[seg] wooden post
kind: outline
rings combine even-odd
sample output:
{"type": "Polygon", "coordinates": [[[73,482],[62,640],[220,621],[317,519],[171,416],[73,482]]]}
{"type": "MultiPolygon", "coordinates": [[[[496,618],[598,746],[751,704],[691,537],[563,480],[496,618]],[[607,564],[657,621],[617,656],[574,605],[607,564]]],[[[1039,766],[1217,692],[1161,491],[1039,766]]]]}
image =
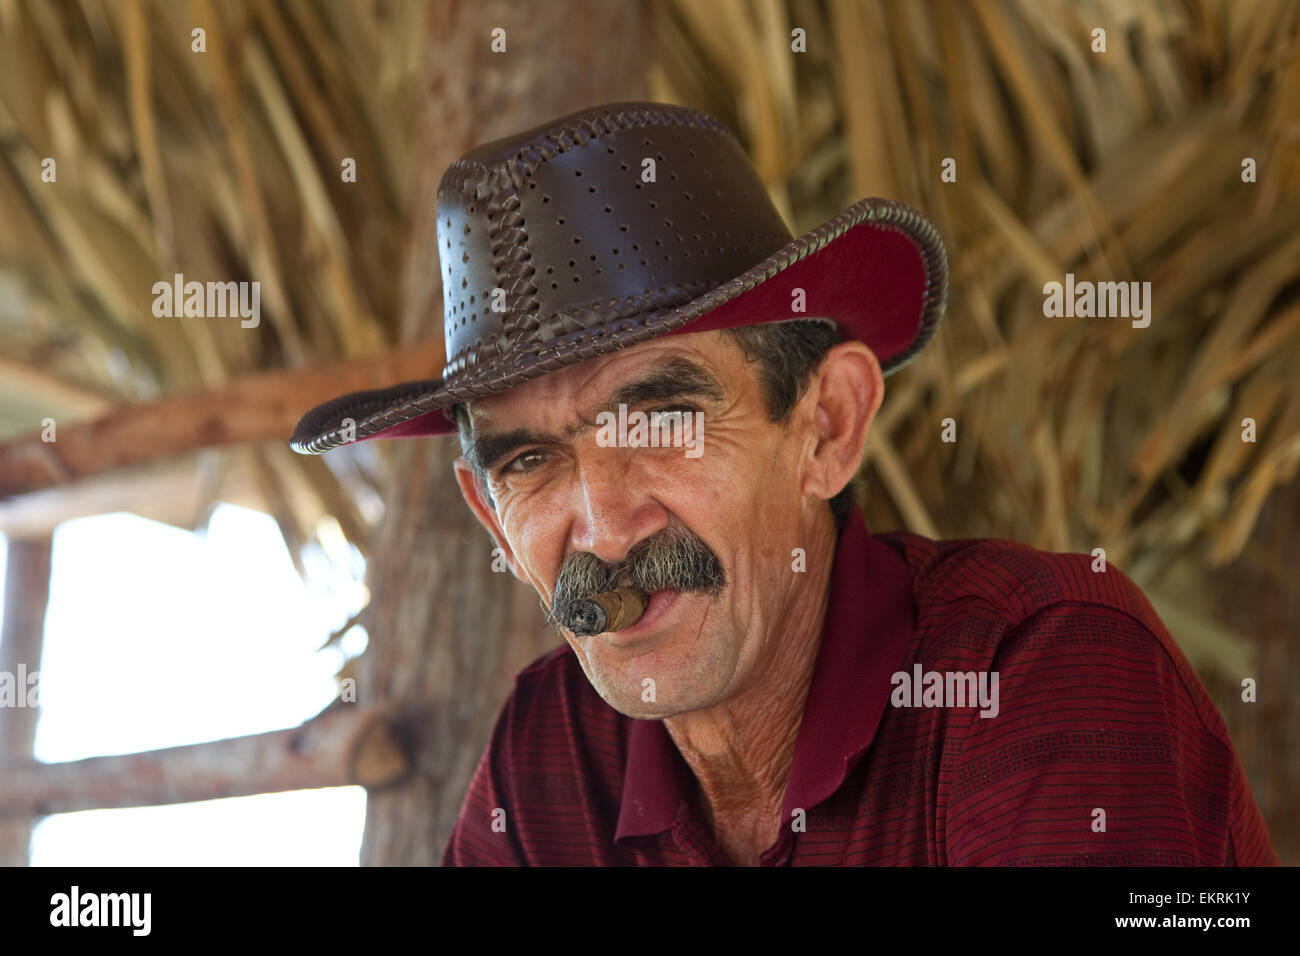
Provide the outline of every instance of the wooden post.
{"type": "MultiPolygon", "coordinates": [[[[369,567],[372,600],[366,623],[371,642],[360,663],[359,700],[382,699],[429,711],[432,719],[417,728],[411,751],[416,763],[407,784],[370,796],[361,858],[364,865],[437,865],[471,777],[516,672],[560,641],[555,631],[544,627],[536,593],[507,574],[491,572],[491,543],[461,499],[451,468],[460,446],[454,437],[394,444],[386,513],[369,567]]],[[[411,202],[414,212],[404,288],[403,338],[414,341],[441,336],[442,308],[436,253],[436,188],[444,170],[456,157],[478,144],[600,102],[645,99],[649,28],[644,4],[582,0],[551,4],[519,4],[510,0],[486,0],[472,4],[432,4],[426,39],[427,67],[417,141],[419,173],[411,202]],[[507,53],[493,53],[489,44],[494,27],[506,30],[507,53]]]]}
{"type": "MultiPolygon", "coordinates": [[[[13,680],[13,699],[4,698],[11,706],[0,706],[0,781],[7,782],[7,767],[18,762],[31,761],[39,710],[29,706],[27,679],[18,682],[18,674],[38,674],[41,660],[44,625],[49,595],[52,549],[52,535],[27,539],[15,538],[9,540],[5,576],[3,624],[0,634],[0,680],[13,680]]],[[[29,846],[33,820],[29,815],[0,820],[0,866],[28,866],[29,846]]],[[[35,685],[39,695],[39,677],[35,685]]]]}
{"type": "Polygon", "coordinates": [[[435,378],[443,365],[440,333],[436,341],[410,344],[385,355],[304,368],[261,373],[212,390],[172,395],[151,403],[112,408],[91,420],[58,426],[54,441],[46,441],[40,432],[0,443],[0,498],[27,494],[109,471],[203,449],[256,441],[286,442],[301,414],[315,403],[324,402],[342,392],[372,388],[405,380],[435,378]]]}
{"type": "Polygon", "coordinates": [[[5,764],[0,792],[0,827],[34,815],[91,809],[153,806],[304,789],[357,785],[377,790],[395,783],[407,773],[409,764],[402,745],[402,721],[378,708],[338,702],[296,728],[137,753],[95,757],[62,763],[40,764],[30,760],[5,764]]]}

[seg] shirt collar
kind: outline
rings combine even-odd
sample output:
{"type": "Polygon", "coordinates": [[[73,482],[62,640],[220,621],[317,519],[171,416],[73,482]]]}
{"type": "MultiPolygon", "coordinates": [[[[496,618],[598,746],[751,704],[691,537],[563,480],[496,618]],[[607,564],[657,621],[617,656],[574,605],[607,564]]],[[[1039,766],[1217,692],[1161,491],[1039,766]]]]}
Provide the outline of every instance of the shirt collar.
{"type": "MultiPolygon", "coordinates": [[[[852,507],[836,547],[825,622],[786,789],[783,819],[788,819],[793,808],[811,809],[835,792],[846,777],[855,759],[871,745],[891,690],[890,677],[901,662],[916,627],[910,572],[904,556],[869,534],[859,507],[852,507]]],[[[632,720],[623,792],[615,839],[657,833],[672,828],[691,772],[660,720],[632,720]]]]}

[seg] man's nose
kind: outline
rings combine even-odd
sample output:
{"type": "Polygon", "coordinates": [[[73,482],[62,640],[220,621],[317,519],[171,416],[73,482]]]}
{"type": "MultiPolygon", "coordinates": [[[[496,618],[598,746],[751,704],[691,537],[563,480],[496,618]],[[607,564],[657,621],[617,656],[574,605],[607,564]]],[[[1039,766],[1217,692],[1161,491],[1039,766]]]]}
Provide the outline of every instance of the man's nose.
{"type": "Polygon", "coordinates": [[[575,506],[577,513],[572,525],[572,545],[576,550],[589,552],[610,565],[623,560],[635,544],[668,526],[668,512],[652,495],[652,490],[636,479],[634,466],[635,449],[601,448],[585,456],[580,466],[575,506]]]}

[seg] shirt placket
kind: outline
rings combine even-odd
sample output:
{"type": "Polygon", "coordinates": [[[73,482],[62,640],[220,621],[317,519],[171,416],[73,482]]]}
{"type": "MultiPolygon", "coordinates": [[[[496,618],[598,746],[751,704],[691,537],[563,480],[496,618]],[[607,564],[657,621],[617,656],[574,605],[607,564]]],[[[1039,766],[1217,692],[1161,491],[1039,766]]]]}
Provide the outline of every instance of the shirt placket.
{"type": "Polygon", "coordinates": [[[703,820],[692,809],[688,800],[684,800],[680,806],[673,830],[673,836],[679,849],[689,857],[693,865],[704,866],[730,866],[734,865],[727,854],[720,846],[703,820]]]}
{"type": "Polygon", "coordinates": [[[790,866],[794,845],[794,837],[788,830],[783,830],[776,843],[760,855],[759,865],[765,867],[790,866]]]}

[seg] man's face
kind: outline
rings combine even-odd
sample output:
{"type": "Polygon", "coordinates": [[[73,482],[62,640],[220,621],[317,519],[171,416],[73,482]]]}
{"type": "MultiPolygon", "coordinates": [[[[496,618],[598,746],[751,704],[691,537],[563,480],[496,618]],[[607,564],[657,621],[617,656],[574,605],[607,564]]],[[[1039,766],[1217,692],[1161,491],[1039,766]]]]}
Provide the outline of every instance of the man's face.
{"type": "Polygon", "coordinates": [[[535,587],[549,610],[576,560],[589,569],[617,565],[646,545],[672,538],[695,540],[695,554],[717,559],[711,580],[696,561],[684,578],[702,584],[709,578],[716,590],[660,590],[636,625],[618,632],[579,636],[563,631],[595,689],[615,709],[631,717],[658,718],[710,707],[750,687],[771,661],[796,589],[808,576],[791,572],[792,549],[809,546],[807,533],[817,515],[829,521],[823,501],[800,490],[817,435],[807,395],[784,426],[770,422],[756,373],[737,344],[722,332],[705,332],[655,340],[551,373],[467,406],[475,435],[472,452],[486,471],[495,511],[481,504],[463,459],[456,472],[468,499],[511,560],[512,570],[535,587]],[[703,411],[702,447],[696,458],[681,447],[602,447],[597,415],[622,403],[632,412],[703,411]]]}

